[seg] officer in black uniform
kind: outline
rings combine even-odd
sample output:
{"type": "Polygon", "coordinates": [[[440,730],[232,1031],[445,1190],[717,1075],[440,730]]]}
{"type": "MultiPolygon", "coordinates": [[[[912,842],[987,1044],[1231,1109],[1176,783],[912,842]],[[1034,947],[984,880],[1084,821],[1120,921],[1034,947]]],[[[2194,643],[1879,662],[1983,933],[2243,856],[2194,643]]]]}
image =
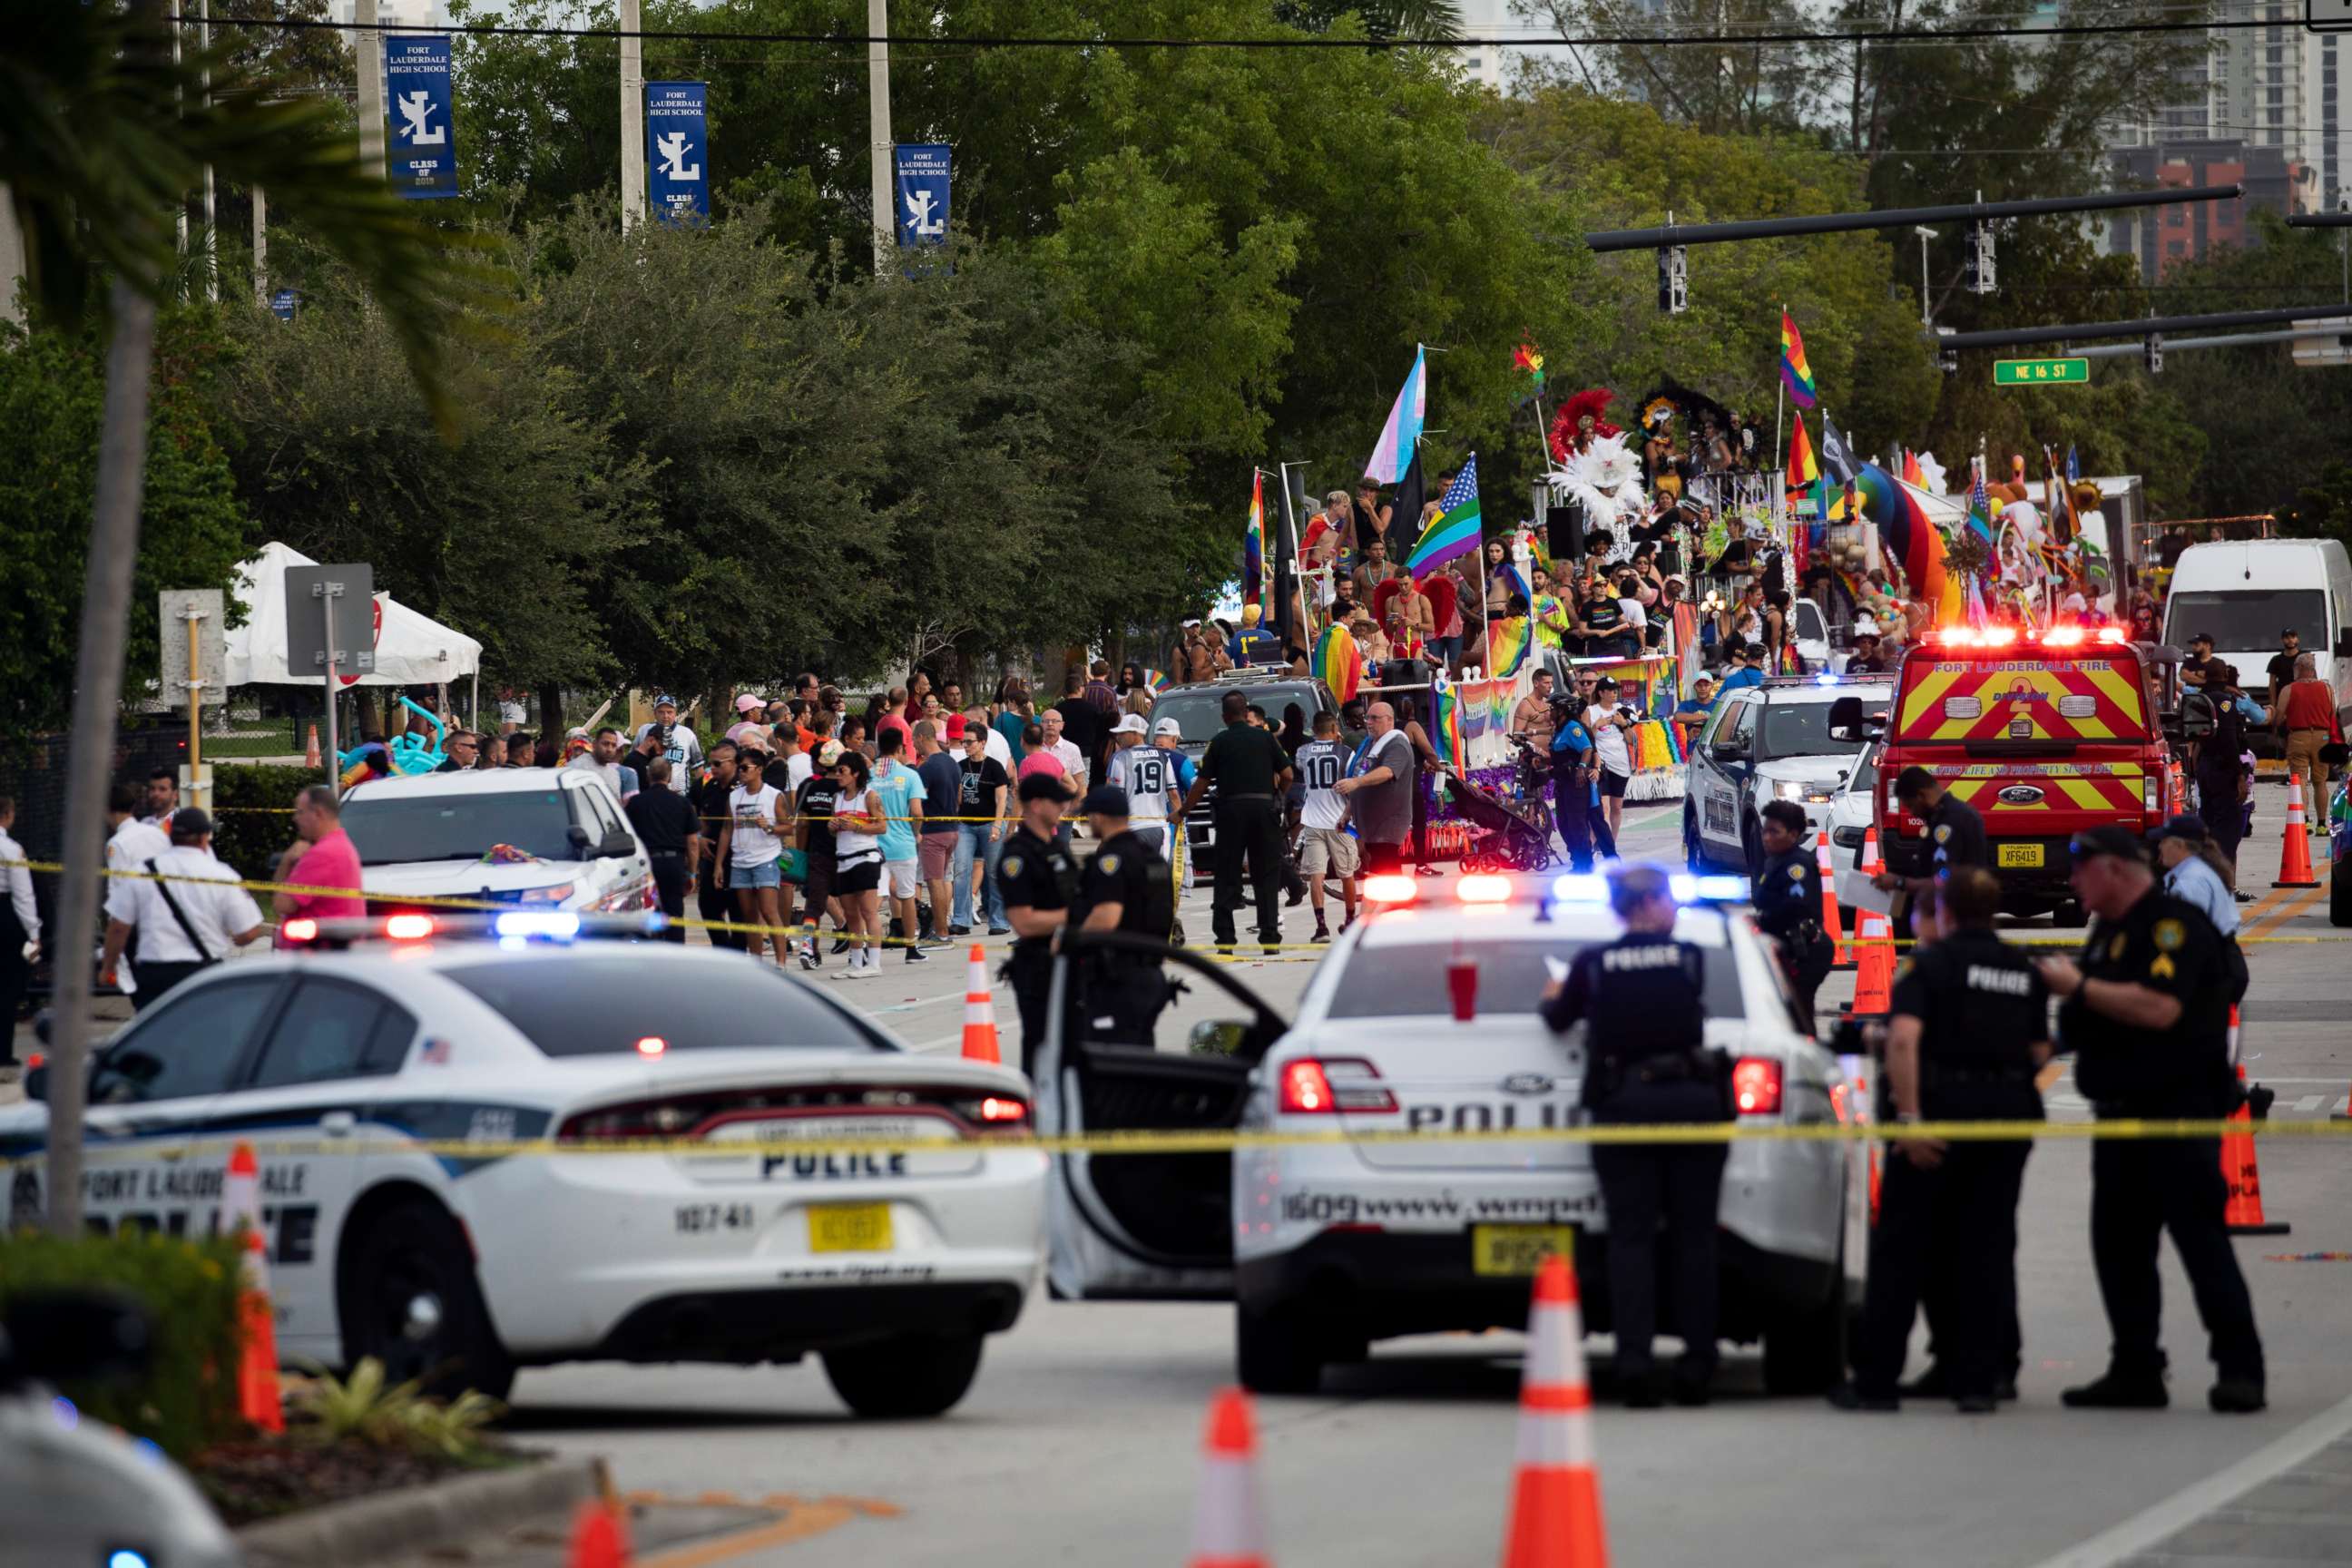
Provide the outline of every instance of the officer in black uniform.
{"type": "Polygon", "coordinates": [[[1261,941],[1269,951],[1278,949],[1281,939],[1278,895],[1287,869],[1279,807],[1292,771],[1276,735],[1250,722],[1247,694],[1238,689],[1226,692],[1220,708],[1224,727],[1207,747],[1177,819],[1182,822],[1212,784],[1215,784],[1213,928],[1215,943],[1228,948],[1237,943],[1235,912],[1242,900],[1244,858],[1246,855],[1261,941]]]}
{"type": "MultiPolygon", "coordinates": [[[[1116,931],[1164,942],[1173,918],[1174,889],[1171,869],[1151,841],[1129,828],[1129,798],[1123,787],[1105,785],[1090,791],[1080,807],[1100,846],[1080,875],[1078,897],[1070,921],[1087,931],[1116,931]]],[[[1100,951],[1092,954],[1080,977],[1087,1037],[1127,1045],[1154,1046],[1153,1025],[1171,995],[1161,963],[1151,954],[1100,951]]]]}
{"type": "Polygon", "coordinates": [[[1927,826],[1927,857],[1923,876],[1911,876],[1887,871],[1873,879],[1874,888],[1898,895],[1892,909],[1897,936],[1910,936],[1910,901],[1917,892],[1951,868],[1963,865],[1991,866],[1991,857],[1981,816],[1965,802],[1954,797],[1929,770],[1916,765],[1906,767],[1895,781],[1895,800],[1904,811],[1921,819],[1927,826]]]}
{"type": "MultiPolygon", "coordinates": [[[[2004,1389],[2014,1397],[2015,1217],[2031,1142],[1948,1142],[1897,1134],[1885,1169],[1853,1381],[1832,1393],[1832,1403],[1849,1410],[1894,1410],[1912,1321],[1933,1275],[1945,1298],[1933,1311],[1938,1362],[1929,1391],[1950,1395],[1964,1413],[1990,1413],[2004,1389]]],[[[1887,1026],[1885,1075],[1896,1123],[1956,1121],[2041,1121],[2043,1113],[2033,1075],[2050,1056],[2047,986],[2025,952],[2001,942],[1992,929],[2001,893],[1997,878],[1981,867],[1957,868],[1932,895],[1940,938],[1916,951],[1895,982],[1887,1026]]]]}
{"type": "Polygon", "coordinates": [[[1077,867],[1072,854],[1056,842],[1062,812],[1071,795],[1058,775],[1036,772],[1019,782],[1020,824],[1007,841],[997,868],[997,885],[1015,939],[1006,968],[1022,1025],[1022,1067],[1030,1072],[1046,1034],[1054,937],[1066,922],[1077,890],[1077,867]]]}
{"type": "Polygon", "coordinates": [[[1766,859],[1756,879],[1752,900],[1759,929],[1778,942],[1801,1027],[1810,1034],[1814,1029],[1814,996],[1834,963],[1834,945],[1822,927],[1822,895],[1816,856],[1804,841],[1807,820],[1801,807],[1790,801],[1772,800],[1760,810],[1759,835],[1766,859]]]}
{"type": "MultiPolygon", "coordinates": [[[[2094,920],[2079,959],[2044,958],[2038,966],[2050,990],[2063,999],[2059,1015],[2061,1047],[2075,1054],[2075,1081],[2098,1118],[2220,1119],[2241,1100],[2226,1047],[2231,977],[2221,937],[2202,912],[2161,890],[2135,835],[2108,826],[2076,835],[2071,844],[2073,891],[2094,920]]],[[[2218,1373],[2208,1404],[2221,1414],[2259,1411],[2265,1404],[2264,1360],[2251,1300],[2224,1224],[2227,1192],[2217,1138],[2097,1140],[2093,1150],[2092,1243],[2098,1279],[2113,1336],[2110,1365],[2104,1376],[2062,1395],[2072,1408],[2158,1408],[2167,1404],[2166,1359],[2159,1343],[2158,1238],[2169,1230],[2206,1329],[2218,1373]]]]}
{"type": "MultiPolygon", "coordinates": [[[[1611,904],[1626,929],[1623,937],[1579,952],[1565,980],[1547,987],[1539,1016],[1557,1033],[1583,1019],[1588,1023],[1583,1102],[1600,1124],[1688,1123],[1731,1120],[1726,1058],[1704,1046],[1704,953],[1672,935],[1678,913],[1666,874],[1654,866],[1621,865],[1609,873],[1611,904]]],[[[1654,1331],[1657,1233],[1662,1217],[1667,1230],[1675,1325],[1686,1346],[1672,1383],[1678,1404],[1706,1404],[1717,1359],[1717,1215],[1727,1143],[1597,1144],[1591,1152],[1607,1214],[1609,1293],[1620,1383],[1629,1406],[1657,1406],[1664,1389],[1651,1353],[1654,1331]]]]}

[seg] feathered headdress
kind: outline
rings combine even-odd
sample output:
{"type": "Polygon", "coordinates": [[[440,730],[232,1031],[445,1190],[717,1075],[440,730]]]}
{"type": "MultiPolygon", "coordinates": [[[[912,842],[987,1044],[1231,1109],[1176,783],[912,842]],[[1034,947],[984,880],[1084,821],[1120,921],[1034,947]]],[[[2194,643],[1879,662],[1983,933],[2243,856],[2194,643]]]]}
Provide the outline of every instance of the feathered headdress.
{"type": "Polygon", "coordinates": [[[1549,443],[1554,458],[1564,460],[1569,454],[1580,420],[1589,416],[1594,420],[1594,432],[1597,437],[1614,437],[1622,434],[1621,428],[1604,419],[1602,415],[1614,397],[1613,392],[1604,387],[1594,387],[1580,392],[1562,404],[1556,416],[1550,433],[1549,443]]]}
{"type": "Polygon", "coordinates": [[[1638,511],[1645,506],[1640,459],[1627,448],[1622,431],[1598,437],[1586,452],[1570,452],[1548,478],[1555,493],[1583,504],[1588,526],[1608,526],[1627,510],[1638,511]]]}
{"type": "Polygon", "coordinates": [[[1646,431],[1670,423],[1678,412],[1676,405],[1670,398],[1661,395],[1654,395],[1643,405],[1641,419],[1642,427],[1646,431]]]}

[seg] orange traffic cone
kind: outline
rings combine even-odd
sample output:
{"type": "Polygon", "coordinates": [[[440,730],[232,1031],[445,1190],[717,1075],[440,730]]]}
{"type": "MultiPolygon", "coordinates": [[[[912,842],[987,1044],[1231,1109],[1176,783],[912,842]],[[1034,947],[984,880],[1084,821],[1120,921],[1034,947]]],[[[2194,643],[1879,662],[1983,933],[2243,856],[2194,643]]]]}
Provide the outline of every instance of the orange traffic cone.
{"type": "Polygon", "coordinates": [[[2289,792],[2281,869],[2273,889],[2309,889],[2320,886],[2313,870],[2305,816],[2304,776],[2299,771],[2289,774],[2289,792]]]}
{"type": "Polygon", "coordinates": [[[1581,1352],[1582,1327],[1574,1271],[1556,1252],[1543,1259],[1534,1282],[1517,1436],[1517,1459],[1503,1568],[1605,1568],[1607,1558],[1591,1416],[1591,1400],[1581,1352]]]}
{"type": "MultiPolygon", "coordinates": [[[[2251,1108],[2242,1102],[2228,1120],[2234,1129],[2242,1123],[2245,1131],[2228,1131],[2221,1140],[2221,1166],[2228,1192],[2225,1208],[2225,1226],[2231,1235],[2284,1235],[2292,1229],[2286,1222],[2268,1222],[2263,1212],[2255,1142],[2252,1133],[2251,1108]]],[[[2246,1079],[2242,1064],[2235,1069],[2241,1085],[2246,1079]]],[[[2230,1016],[2233,1030],[2239,1016],[2234,1005],[2230,1016]]]]}
{"type": "Polygon", "coordinates": [[[310,769],[318,769],[323,766],[323,762],[317,724],[311,724],[309,729],[304,765],[310,769]]]}
{"type": "Polygon", "coordinates": [[[1237,1388],[1222,1389],[1212,1401],[1204,1440],[1202,1468],[1197,1496],[1189,1568],[1268,1568],[1263,1512],[1255,1468],[1256,1448],[1251,1407],[1246,1395],[1237,1388]]]}
{"type": "Polygon", "coordinates": [[[971,948],[961,1053],[964,1058],[998,1064],[1002,1062],[983,945],[975,942],[971,948]]]}
{"type": "Polygon", "coordinates": [[[593,1500],[581,1503],[571,1537],[566,1568],[624,1568],[632,1560],[626,1534],[617,1510],[608,1504],[593,1500]]]}
{"type": "Polygon", "coordinates": [[[285,1431],[274,1330],[274,1313],[268,1293],[268,1259],[261,1209],[257,1161],[251,1144],[242,1142],[233,1147],[225,1181],[223,1219],[229,1226],[242,1226],[244,1289],[240,1297],[241,1346],[237,1380],[239,1415],[259,1431],[275,1434],[285,1431]]]}
{"type": "Polygon", "coordinates": [[[1856,987],[1851,1012],[1857,1016],[1885,1014],[1890,1007],[1894,962],[1894,940],[1891,923],[1886,914],[1866,910],[1858,914],[1856,936],[1856,987]]]}
{"type": "Polygon", "coordinates": [[[1833,968],[1851,969],[1854,963],[1853,949],[1844,935],[1840,907],[1834,889],[1834,864],[1829,832],[1825,827],[1817,834],[1816,857],[1822,889],[1823,931],[1835,944],[1833,968]]]}

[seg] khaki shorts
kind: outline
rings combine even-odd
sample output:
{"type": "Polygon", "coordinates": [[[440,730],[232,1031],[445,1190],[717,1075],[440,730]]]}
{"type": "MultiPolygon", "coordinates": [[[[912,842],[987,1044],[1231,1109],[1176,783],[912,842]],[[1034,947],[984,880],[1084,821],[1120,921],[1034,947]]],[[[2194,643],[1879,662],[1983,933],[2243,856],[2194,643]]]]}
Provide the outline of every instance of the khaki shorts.
{"type": "Polygon", "coordinates": [[[1340,829],[1309,828],[1302,829],[1299,852],[1299,868],[1302,874],[1312,877],[1330,874],[1352,879],[1358,872],[1360,859],[1358,841],[1340,829]]]}

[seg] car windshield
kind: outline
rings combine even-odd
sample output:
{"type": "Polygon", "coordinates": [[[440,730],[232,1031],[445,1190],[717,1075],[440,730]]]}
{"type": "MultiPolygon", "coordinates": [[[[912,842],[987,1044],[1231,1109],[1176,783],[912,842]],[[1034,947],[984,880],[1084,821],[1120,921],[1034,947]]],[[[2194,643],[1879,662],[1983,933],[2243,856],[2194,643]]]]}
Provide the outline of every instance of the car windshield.
{"type": "Polygon", "coordinates": [[[1827,634],[1819,607],[1811,601],[1797,601],[1794,605],[1795,635],[1799,640],[1823,642],[1827,641],[1827,634]]]}
{"type": "Polygon", "coordinates": [[[702,964],[669,969],[672,984],[659,984],[663,966],[625,948],[566,952],[561,960],[489,961],[445,968],[445,976],[484,1001],[550,1058],[634,1054],[644,1038],[660,1038],[667,1050],[736,1047],[887,1051],[895,1048],[849,1015],[766,965],[754,963],[702,964]]]}
{"type": "MultiPolygon", "coordinates": [[[[1450,1010],[1446,969],[1460,952],[1479,966],[1477,1009],[1481,1015],[1529,1015],[1536,1009],[1549,977],[1546,956],[1568,963],[1591,943],[1580,940],[1522,939],[1484,942],[1458,950],[1452,942],[1360,946],[1351,956],[1328,1008],[1333,1019],[1446,1015],[1450,1010]]],[[[1710,1017],[1745,1017],[1740,984],[1733,958],[1721,945],[1700,942],[1706,955],[1704,987],[1706,1009],[1710,1017]]]]}
{"type": "Polygon", "coordinates": [[[492,793],[475,792],[370,797],[363,789],[345,801],[340,819],[365,866],[480,858],[495,846],[507,845],[543,860],[572,861],[583,854],[567,835],[574,821],[562,788],[545,788],[492,793]]]}
{"type": "MultiPolygon", "coordinates": [[[[1851,753],[1863,748],[1864,740],[1837,740],[1830,734],[1830,720],[1833,704],[1828,701],[1768,702],[1762,720],[1762,744],[1759,759],[1851,753]]],[[[1866,708],[1872,700],[1864,698],[1866,708]]]]}
{"type": "Polygon", "coordinates": [[[1183,742],[1206,743],[1223,727],[1220,710],[1226,690],[1244,690],[1248,701],[1265,709],[1270,726],[1280,729],[1287,704],[1299,705],[1302,721],[1310,726],[1319,704],[1315,688],[1304,680],[1230,686],[1225,688],[1203,687],[1171,692],[1156,700],[1150,715],[1154,722],[1173,717],[1180,725],[1183,742]]]}
{"type": "MultiPolygon", "coordinates": [[[[2300,634],[2302,650],[2325,652],[2335,643],[2327,629],[2324,593],[2317,589],[2264,590],[2247,589],[2219,592],[2181,592],[2171,595],[2167,605],[2165,641],[2186,650],[2190,638],[2200,632],[2212,634],[2217,650],[2226,653],[2270,653],[2282,648],[2282,631],[2291,628],[2300,634]]],[[[2240,669],[2242,685],[2260,686],[2265,678],[2263,668],[2240,669]]]]}

